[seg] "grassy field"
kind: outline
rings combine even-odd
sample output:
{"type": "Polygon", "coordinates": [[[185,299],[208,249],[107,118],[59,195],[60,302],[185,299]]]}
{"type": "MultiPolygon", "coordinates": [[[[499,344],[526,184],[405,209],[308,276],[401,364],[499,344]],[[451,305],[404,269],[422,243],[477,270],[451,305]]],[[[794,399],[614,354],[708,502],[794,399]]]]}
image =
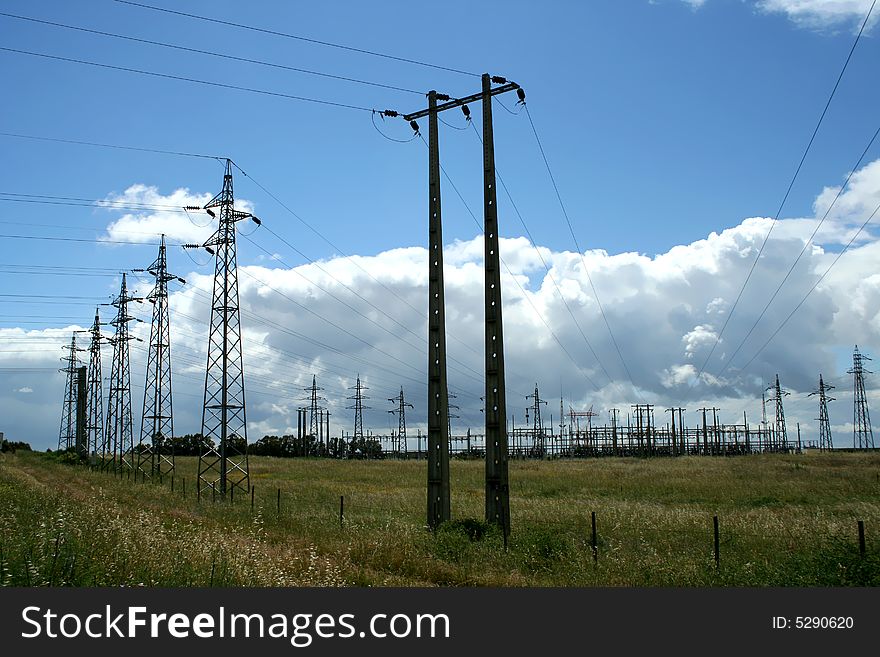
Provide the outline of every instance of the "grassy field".
{"type": "Polygon", "coordinates": [[[209,495],[195,501],[195,459],[178,459],[173,493],[169,483],[136,483],[54,461],[49,455],[22,453],[0,455],[0,585],[317,586],[360,585],[383,586],[789,586],[880,585],[880,454],[759,455],[730,458],[702,457],[510,462],[512,535],[506,552],[500,532],[483,524],[483,462],[452,462],[453,522],[433,534],[425,529],[425,462],[251,458],[250,466],[256,506],[252,513],[249,499],[212,503],[209,495]],[[594,563],[590,542],[590,511],[598,518],[598,561],[594,563]],[[714,562],[712,516],[720,516],[720,568],[714,562]],[[866,522],[867,554],[859,555],[856,520],[866,522]],[[339,496],[345,496],[345,521],[339,524],[339,496]],[[277,489],[281,488],[281,514],[277,510],[277,489]]]}

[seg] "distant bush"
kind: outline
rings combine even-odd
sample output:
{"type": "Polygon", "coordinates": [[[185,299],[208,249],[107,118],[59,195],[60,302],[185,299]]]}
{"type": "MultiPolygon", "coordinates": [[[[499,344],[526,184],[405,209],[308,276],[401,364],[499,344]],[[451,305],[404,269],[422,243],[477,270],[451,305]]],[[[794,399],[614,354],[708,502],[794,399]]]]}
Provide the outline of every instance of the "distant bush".
{"type": "Polygon", "coordinates": [[[29,443],[18,441],[13,441],[3,440],[0,446],[0,452],[10,452],[14,453],[16,450],[29,451],[33,451],[29,443]]]}

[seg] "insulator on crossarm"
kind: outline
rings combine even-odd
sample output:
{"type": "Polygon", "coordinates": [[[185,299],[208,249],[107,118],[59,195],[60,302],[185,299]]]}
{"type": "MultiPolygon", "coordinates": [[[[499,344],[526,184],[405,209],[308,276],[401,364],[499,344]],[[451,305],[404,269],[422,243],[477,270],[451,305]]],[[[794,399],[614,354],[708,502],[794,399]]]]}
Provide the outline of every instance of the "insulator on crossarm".
{"type": "Polygon", "coordinates": [[[416,134],[420,134],[419,131],[419,127],[418,123],[414,120],[410,120],[410,124],[412,128],[416,134]]]}
{"type": "Polygon", "coordinates": [[[207,208],[206,207],[206,212],[213,218],[217,217],[216,216],[216,215],[211,209],[207,208]]]}
{"type": "Polygon", "coordinates": [[[261,225],[261,221],[259,218],[252,216],[251,219],[257,226],[260,226],[261,225]]]}
{"type": "Polygon", "coordinates": [[[491,81],[496,84],[503,84],[507,83],[507,79],[503,77],[499,76],[491,76],[491,81]]]}
{"type": "Polygon", "coordinates": [[[210,247],[206,246],[207,247],[204,247],[209,254],[214,255],[216,255],[215,254],[214,250],[210,247]]]}
{"type": "Polygon", "coordinates": [[[463,105],[462,104],[461,109],[467,121],[471,121],[471,113],[469,108],[467,105],[463,105]]]}
{"type": "Polygon", "coordinates": [[[390,110],[387,109],[381,112],[382,117],[383,116],[390,117],[398,117],[399,115],[398,111],[390,110]]]}
{"type": "Polygon", "coordinates": [[[192,211],[197,211],[202,209],[201,207],[197,206],[184,206],[183,210],[192,211]]]}
{"type": "Polygon", "coordinates": [[[525,93],[523,89],[519,88],[516,90],[519,101],[517,102],[524,104],[525,102],[525,93]]]}

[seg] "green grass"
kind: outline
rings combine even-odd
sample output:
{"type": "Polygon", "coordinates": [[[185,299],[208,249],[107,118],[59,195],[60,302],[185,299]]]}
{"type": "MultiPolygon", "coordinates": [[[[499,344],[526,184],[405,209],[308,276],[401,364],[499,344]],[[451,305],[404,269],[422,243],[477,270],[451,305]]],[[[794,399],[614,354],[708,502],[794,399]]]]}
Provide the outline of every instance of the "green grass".
{"type": "Polygon", "coordinates": [[[512,536],[505,552],[501,532],[483,522],[483,462],[452,461],[452,521],[432,534],[425,527],[425,462],[252,458],[250,464],[256,509],[244,495],[233,503],[194,498],[196,458],[178,459],[174,493],[169,483],[138,483],[56,462],[45,454],[0,455],[0,585],[317,586],[358,585],[383,586],[790,586],[880,585],[880,454],[757,455],[732,458],[621,459],[510,462],[512,536]],[[720,569],[713,560],[712,515],[718,514],[721,528],[720,569]],[[590,511],[598,518],[598,563],[594,563],[590,541],[590,511]],[[856,524],[860,518],[867,525],[867,555],[859,555],[856,524]],[[345,495],[345,523],[339,526],[339,497],[345,495]],[[277,489],[281,488],[282,512],[276,513],[277,489]]]}

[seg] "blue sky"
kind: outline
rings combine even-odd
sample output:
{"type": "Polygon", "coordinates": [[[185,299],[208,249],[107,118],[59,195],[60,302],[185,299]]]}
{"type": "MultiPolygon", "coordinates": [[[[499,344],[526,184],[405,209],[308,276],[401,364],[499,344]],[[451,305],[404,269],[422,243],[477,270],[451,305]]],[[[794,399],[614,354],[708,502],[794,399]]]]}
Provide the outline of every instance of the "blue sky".
{"type": "MultiPolygon", "coordinates": [[[[522,85],[582,248],[658,256],[740,224],[747,217],[773,217],[870,2],[854,2],[844,15],[798,14],[783,0],[761,3],[726,0],[702,2],[628,0],[545,4],[527,2],[447,3],[432,13],[407,3],[189,2],[186,11],[468,70],[506,76],[522,85]]],[[[376,133],[368,113],[125,73],[0,51],[5,90],[0,131],[228,156],[346,253],[372,256],[396,247],[418,247],[426,243],[426,150],[420,140],[395,144],[376,133]]],[[[106,0],[38,3],[8,0],[2,12],[242,56],[424,91],[432,88],[457,97],[478,91],[480,79],[155,12],[106,0]]],[[[0,16],[2,46],[375,108],[411,111],[425,106],[421,96],[160,48],[0,16]]],[[[3,192],[101,199],[141,183],[166,196],[185,186],[195,195],[218,192],[223,169],[214,161],[1,137],[3,192]]],[[[822,188],[840,184],[876,127],[878,39],[870,28],[860,43],[782,214],[783,218],[811,217],[822,188]]],[[[112,271],[148,265],[154,257],[154,248],[0,238],[0,263],[104,268],[106,275],[81,277],[0,272],[5,293],[105,297],[119,284],[112,271]]],[[[526,118],[495,109],[497,165],[536,241],[556,254],[574,249],[526,118]]],[[[103,235],[115,215],[85,207],[4,202],[0,234],[88,238],[103,235]]],[[[268,225],[312,259],[331,259],[336,253],[244,177],[236,177],[236,191],[268,225]]],[[[443,165],[475,212],[481,207],[481,150],[472,130],[442,129],[443,165]]],[[[80,305],[2,303],[1,327],[40,328],[41,317],[56,314],[64,318],[43,326],[68,326],[72,317],[91,318],[91,298],[80,305]]],[[[479,231],[448,185],[443,187],[445,242],[473,240],[479,231]]],[[[282,258],[286,268],[304,260],[264,231],[253,239],[282,258]]],[[[501,236],[516,238],[525,233],[502,195],[501,236]]],[[[169,262],[178,273],[208,272],[173,250],[169,262]]],[[[849,346],[825,342],[830,360],[842,372],[849,346]]],[[[412,131],[399,119],[382,125],[388,136],[406,140],[412,131]]],[[[262,264],[259,250],[244,241],[239,250],[241,264],[262,264]]],[[[526,280],[539,287],[543,272],[527,269],[526,280]]],[[[463,127],[461,114],[450,111],[447,121],[463,127]]],[[[878,158],[876,144],[864,162],[878,158]]]]}

